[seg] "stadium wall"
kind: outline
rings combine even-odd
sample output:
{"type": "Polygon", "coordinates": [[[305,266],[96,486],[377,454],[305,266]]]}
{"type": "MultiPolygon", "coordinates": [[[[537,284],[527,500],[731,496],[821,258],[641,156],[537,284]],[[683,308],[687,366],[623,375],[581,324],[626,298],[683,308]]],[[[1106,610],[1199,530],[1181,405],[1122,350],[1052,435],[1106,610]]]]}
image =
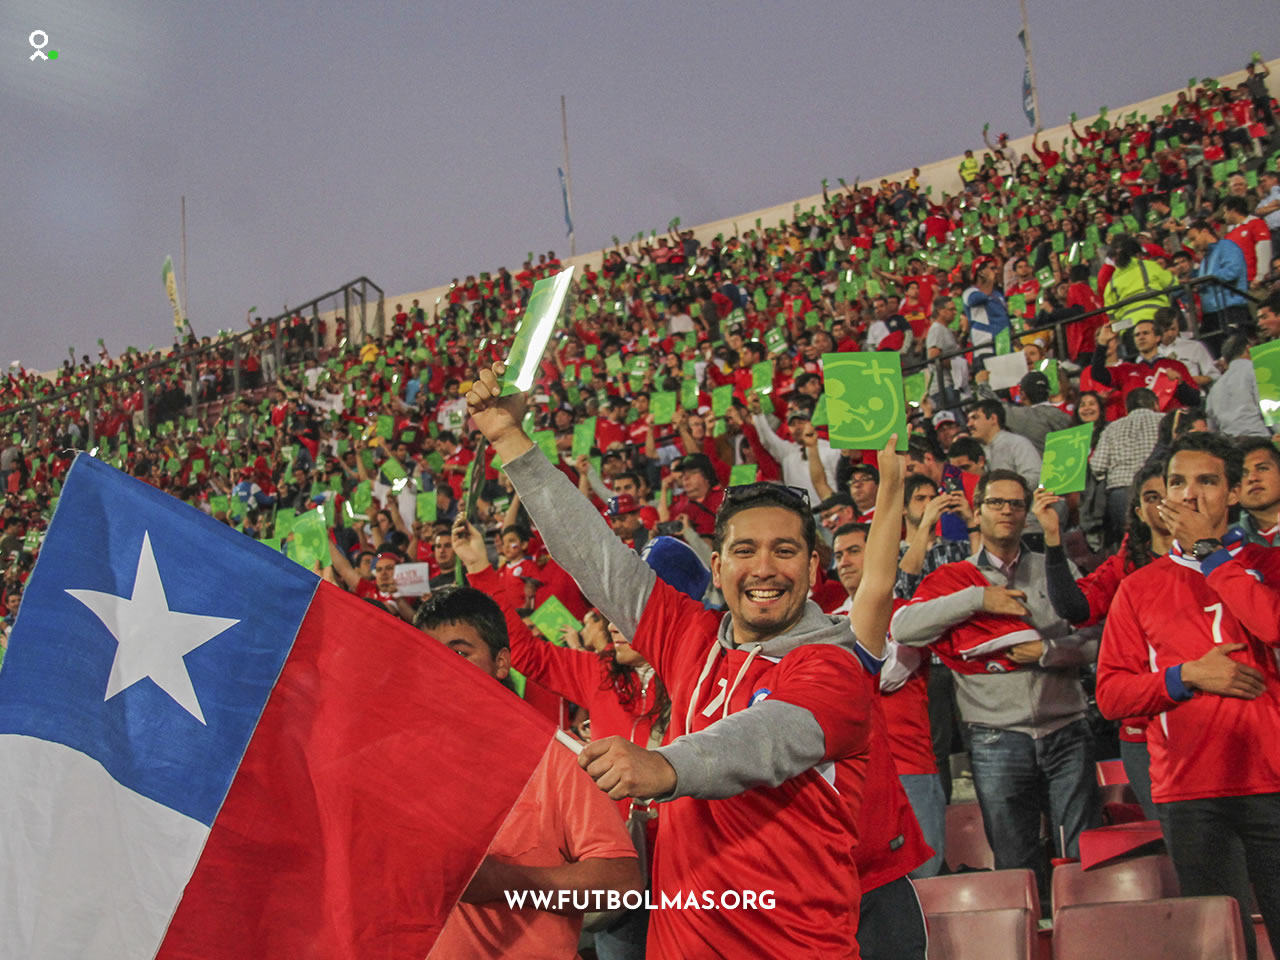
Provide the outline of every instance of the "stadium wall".
{"type": "MultiPolygon", "coordinates": [[[[718,234],[733,235],[736,226],[743,231],[753,228],[757,218],[766,226],[776,225],[779,220],[791,220],[797,201],[802,211],[823,204],[819,193],[777,205],[692,227],[682,224],[682,229],[692,229],[697,238],[706,245],[718,234]]],[[[957,168],[964,153],[921,166],[920,184],[933,187],[933,195],[940,198],[943,193],[954,194],[962,188],[957,168]]],[[[1108,107],[1108,117],[1120,117],[1135,112],[1152,116],[1160,112],[1164,104],[1174,102],[1183,87],[1139,102],[1116,108],[1108,107]]],[[[397,301],[408,305],[415,297],[429,314],[436,298],[447,295],[450,286],[446,284],[423,290],[386,296],[388,320],[397,301]]],[[[563,265],[602,264],[607,249],[561,258],[563,265]]],[[[1042,138],[1059,148],[1063,139],[1071,137],[1069,125],[1064,124],[1044,129],[1042,138]]],[[[1010,139],[1010,147],[1017,156],[1031,152],[1032,135],[1028,135],[1010,139]]],[[[862,179],[863,184],[877,185],[880,179],[903,181],[912,173],[909,169],[862,179]]],[[[1222,85],[1234,86],[1244,81],[1246,71],[1242,70],[1217,78],[1222,85]]],[[[1272,74],[1271,84],[1280,83],[1280,57],[1266,63],[1272,74]]],[[[1082,129],[1095,121],[1099,113],[1081,114],[1076,125],[1082,129]]],[[[972,148],[979,157],[984,148],[980,143],[972,148]]],[[[331,313],[323,316],[332,319],[331,313]]]]}

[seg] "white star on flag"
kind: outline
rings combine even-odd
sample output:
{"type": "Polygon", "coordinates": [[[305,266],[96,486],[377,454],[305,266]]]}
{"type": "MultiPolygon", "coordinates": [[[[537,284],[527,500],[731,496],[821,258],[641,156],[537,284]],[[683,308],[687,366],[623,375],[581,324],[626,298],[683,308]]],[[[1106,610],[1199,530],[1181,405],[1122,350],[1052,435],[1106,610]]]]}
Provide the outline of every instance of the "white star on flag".
{"type": "Polygon", "coordinates": [[[240,620],[176,612],[170,609],[149,539],[145,532],[131,597],[126,598],[95,590],[69,589],[65,591],[90,609],[114,636],[118,644],[103,700],[109,699],[141,680],[148,677],[176,702],[202,723],[206,723],[183,657],[236,624],[240,620]]]}

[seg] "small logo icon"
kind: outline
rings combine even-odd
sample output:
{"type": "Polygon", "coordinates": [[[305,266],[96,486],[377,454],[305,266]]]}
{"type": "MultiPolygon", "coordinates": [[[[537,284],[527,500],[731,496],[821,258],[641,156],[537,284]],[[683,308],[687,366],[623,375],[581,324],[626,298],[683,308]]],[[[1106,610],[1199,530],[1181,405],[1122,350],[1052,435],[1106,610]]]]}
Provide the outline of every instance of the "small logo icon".
{"type": "Polygon", "coordinates": [[[36,50],[29,58],[32,62],[38,58],[45,60],[57,59],[59,53],[55,50],[50,50],[47,55],[42,49],[49,44],[49,39],[47,33],[42,30],[34,30],[29,37],[29,42],[36,50]]]}

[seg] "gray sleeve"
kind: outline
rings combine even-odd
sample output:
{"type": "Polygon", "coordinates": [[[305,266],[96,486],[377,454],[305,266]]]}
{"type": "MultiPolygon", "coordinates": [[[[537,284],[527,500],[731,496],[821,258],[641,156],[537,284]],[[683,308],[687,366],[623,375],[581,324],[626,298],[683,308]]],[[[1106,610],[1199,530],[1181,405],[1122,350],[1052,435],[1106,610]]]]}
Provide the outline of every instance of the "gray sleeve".
{"type": "Polygon", "coordinates": [[[1081,630],[1056,639],[1044,639],[1045,650],[1039,662],[1042,667],[1074,667],[1096,662],[1102,630],[1102,625],[1087,627],[1081,630]]]}
{"type": "Polygon", "coordinates": [[[549,462],[538,447],[534,447],[503,465],[554,560],[572,576],[586,597],[627,636],[633,636],[657,577],[650,567],[612,532],[600,514],[562,472],[549,462]]]}
{"type": "Polygon", "coordinates": [[[717,721],[703,730],[685,735],[656,750],[671,764],[677,775],[675,791],[663,800],[691,797],[710,799],[731,797],[761,785],[774,787],[820,763],[825,753],[825,734],[810,710],[781,700],[766,700],[717,721]]]}
{"type": "Polygon", "coordinates": [[[891,619],[891,635],[893,640],[908,646],[925,646],[937,640],[947,629],[967,619],[982,609],[984,593],[984,588],[975,585],[944,596],[925,601],[913,602],[899,609],[891,619]]]}
{"type": "Polygon", "coordinates": [[[1031,489],[1035,489],[1039,484],[1042,467],[1042,459],[1035,449],[1033,444],[1026,437],[1018,436],[1024,442],[1018,445],[1018,454],[1017,458],[1018,472],[1028,483],[1031,489]]]}

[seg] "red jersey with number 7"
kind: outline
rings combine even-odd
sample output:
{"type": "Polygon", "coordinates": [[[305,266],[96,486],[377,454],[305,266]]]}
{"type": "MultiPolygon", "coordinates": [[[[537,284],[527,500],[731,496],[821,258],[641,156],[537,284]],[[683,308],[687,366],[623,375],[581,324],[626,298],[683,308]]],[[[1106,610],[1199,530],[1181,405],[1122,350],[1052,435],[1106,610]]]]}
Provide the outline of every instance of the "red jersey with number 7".
{"type": "Polygon", "coordinates": [[[1115,719],[1144,715],[1154,717],[1148,728],[1153,801],[1162,802],[1280,792],[1280,673],[1275,652],[1280,643],[1280,551],[1251,544],[1237,550],[1229,560],[1222,550],[1200,565],[1177,550],[1124,577],[1108,614],[1098,662],[1097,701],[1104,715],[1115,719]],[[1263,673],[1265,693],[1253,700],[1188,691],[1181,682],[1179,665],[1201,658],[1217,644],[1246,644],[1229,657],[1263,673]]]}

